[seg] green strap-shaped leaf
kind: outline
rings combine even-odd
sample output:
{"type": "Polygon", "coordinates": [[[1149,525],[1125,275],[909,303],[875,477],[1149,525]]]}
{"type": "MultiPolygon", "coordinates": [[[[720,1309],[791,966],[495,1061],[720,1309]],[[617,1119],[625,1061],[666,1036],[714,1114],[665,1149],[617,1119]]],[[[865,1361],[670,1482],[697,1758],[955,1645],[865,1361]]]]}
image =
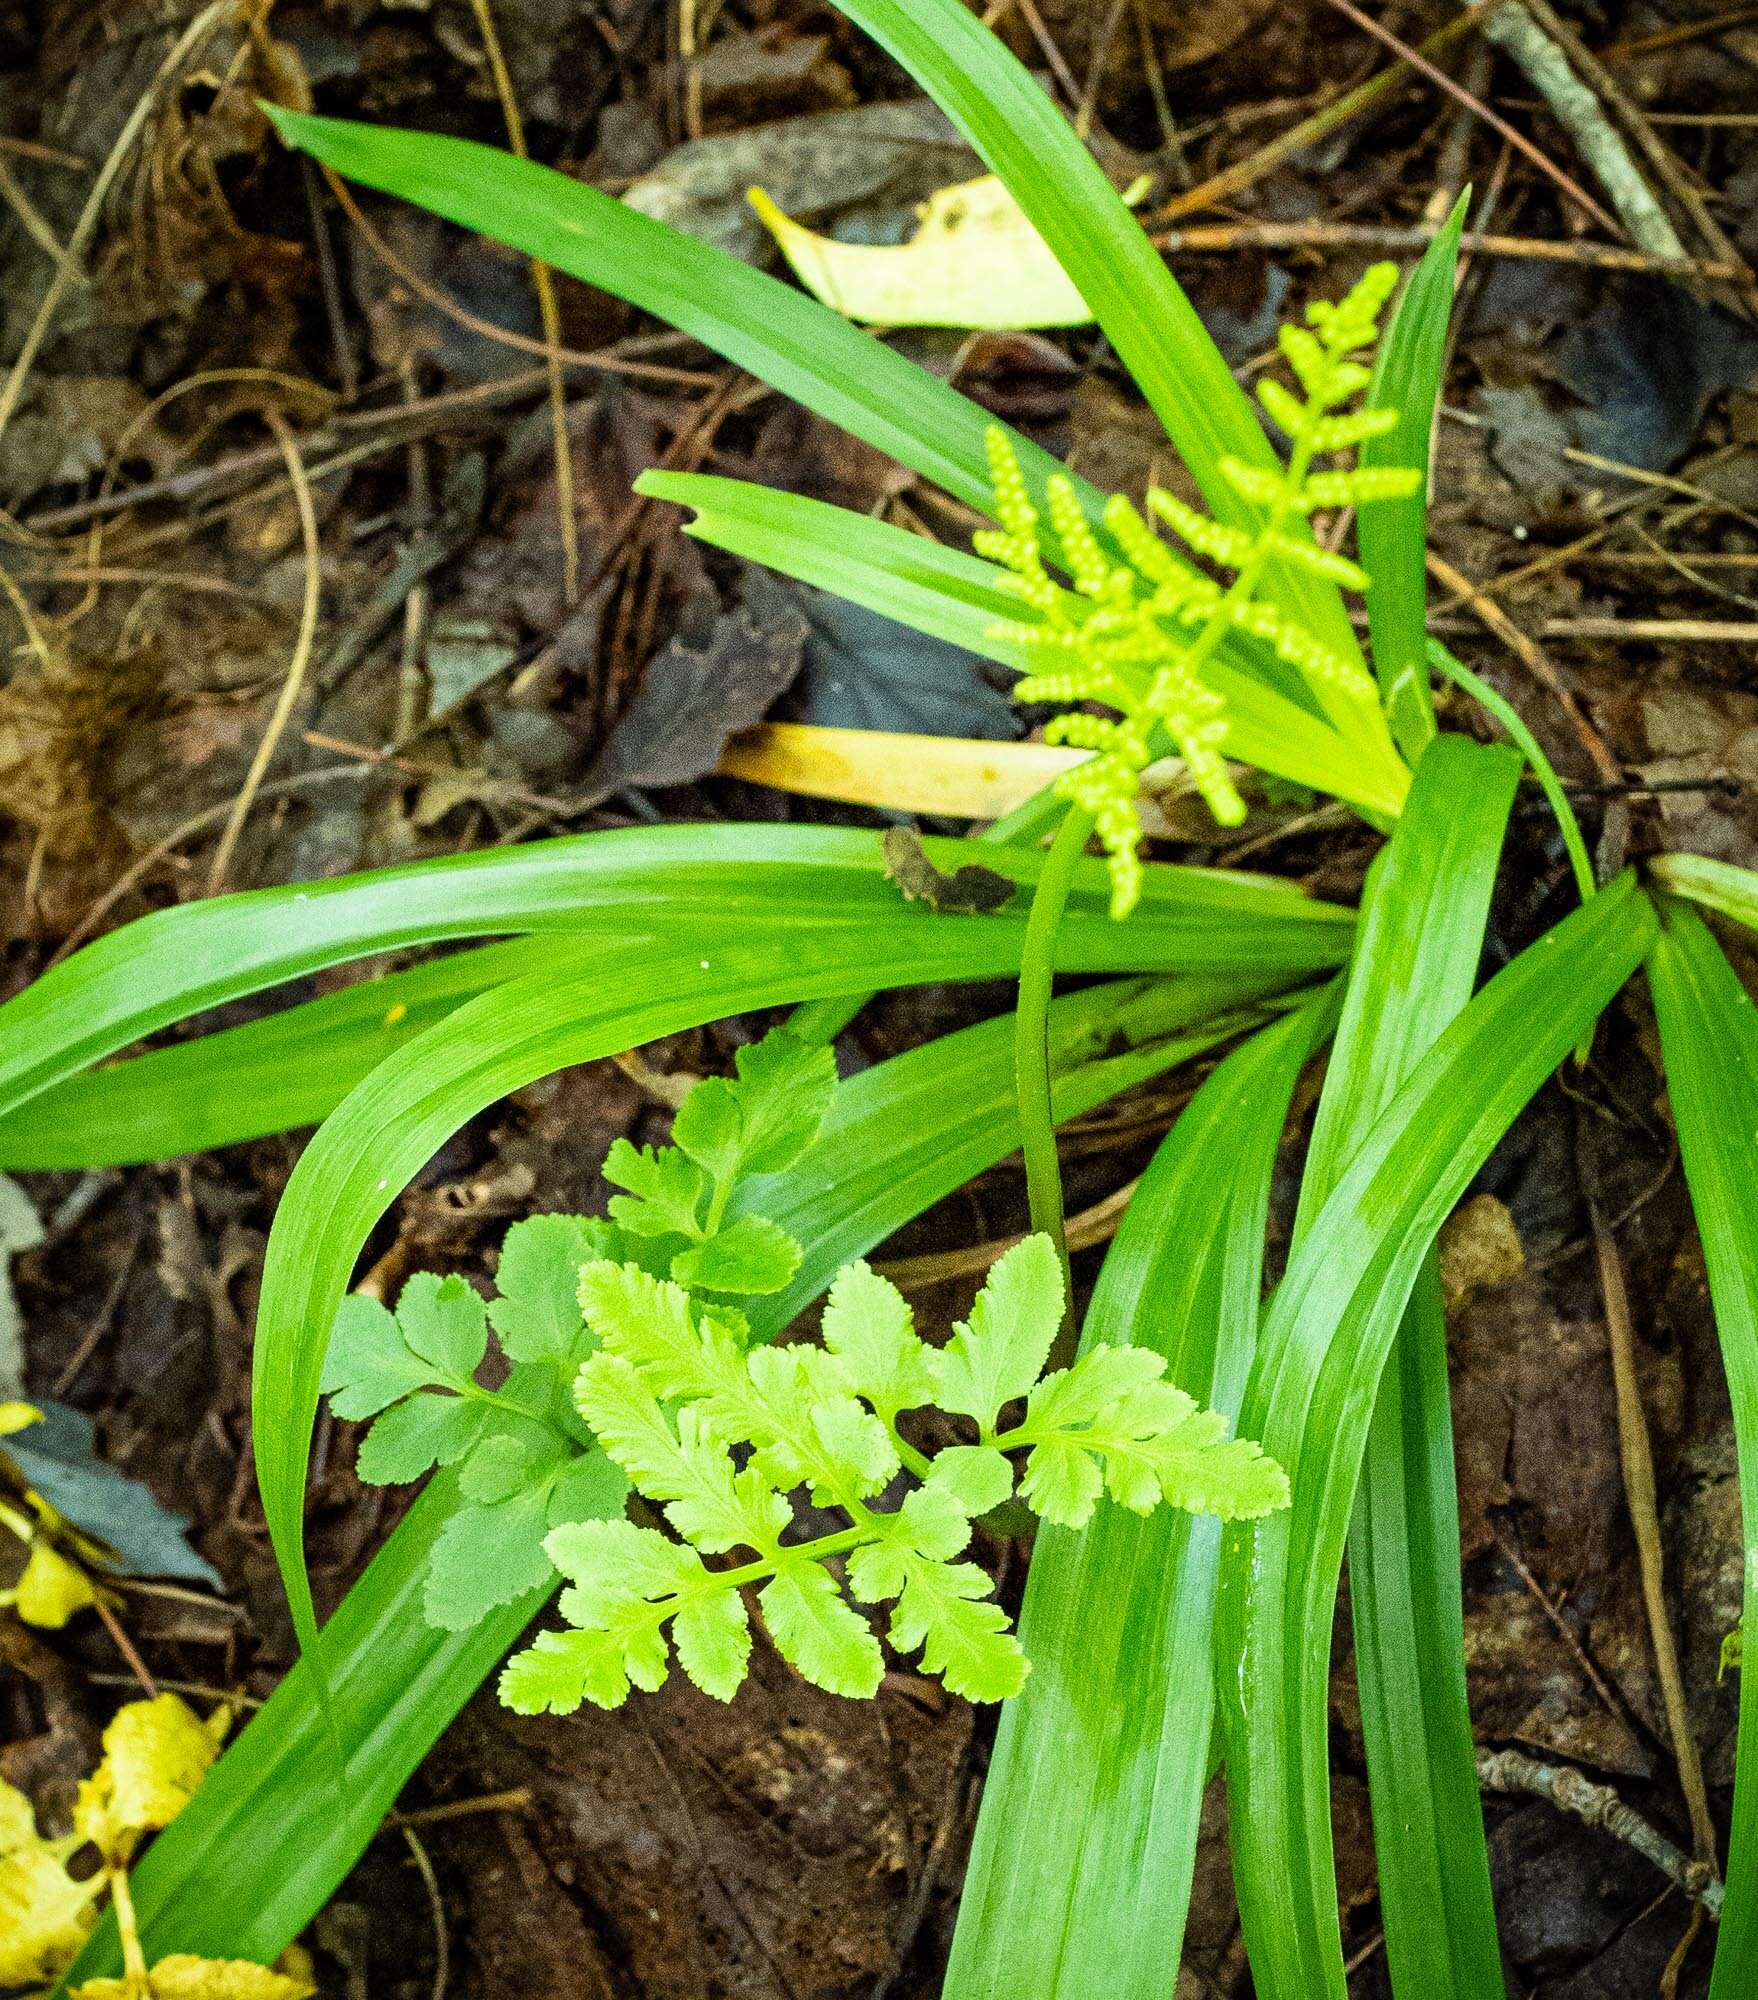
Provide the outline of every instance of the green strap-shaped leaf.
{"type": "Polygon", "coordinates": [[[1703,856],[1684,854],[1660,855],[1648,865],[1656,883],[1674,896],[1684,898],[1751,928],[1758,928],[1758,872],[1703,856]]]}
{"type": "MultiPolygon", "coordinates": [[[[242,996],[352,959],[444,940],[537,931],[572,934],[596,952],[669,926],[705,941],[791,911],[800,935],[864,912],[895,912],[897,901],[876,836],[851,829],[750,825],[676,825],[611,831],[417,863],[323,883],[247,892],[156,912],[95,941],[0,1007],[0,1120],[57,1083],[156,1030],[242,996]]],[[[134,1122],[130,1136],[97,1134],[78,1165],[163,1154],[263,1131],[242,1087],[265,1077],[307,1116],[320,1109],[324,1063],[358,1081],[361,1046],[383,1033],[383,1014],[340,998],[309,1003],[312,1011],[141,1059],[142,1072],[177,1086],[158,1093],[167,1138],[155,1140],[138,1096],[119,1100],[134,1122]],[[293,1062],[300,1068],[296,1089],[281,1080],[293,1062]],[[210,1101],[192,1108],[184,1100],[200,1091],[210,1101]]],[[[1354,917],[1262,876],[1156,867],[1130,930],[1146,925],[1169,949],[1142,964],[1199,968],[1293,955],[1314,970],[1338,962],[1354,917]],[[1241,933],[1242,916],[1261,926],[1255,939],[1241,933]]],[[[1110,932],[1106,871],[1097,860],[1083,864],[1071,897],[1072,936],[1087,927],[1109,970],[1130,966],[1143,941],[1097,946],[1110,932]]],[[[1023,849],[998,848],[989,865],[1021,882],[1035,881],[1043,857],[1023,849]]],[[[443,1012],[476,975],[426,969],[414,992],[437,991],[443,1012]]],[[[950,870],[970,856],[965,842],[928,840],[929,858],[950,870]]],[[[494,962],[495,983],[548,962],[537,952],[494,962]]],[[[980,923],[1021,928],[1024,914],[1004,911],[980,923]]]]}
{"type": "MultiPolygon", "coordinates": [[[[1753,1159],[1758,1130],[1758,1011],[1702,919],[1678,903],[1661,902],[1662,926],[1646,966],[1655,1008],[1675,1126],[1702,1245],[1732,1408],[1738,1459],[1744,1553],[1744,1632],[1758,1633],[1758,1219],[1753,1206],[1753,1159]]],[[[1733,1807],[1724,1903],[1710,1991],[1711,2000],[1741,2000],[1758,1989],[1758,1690],[1748,1672],[1742,1672],[1733,1807]]]]}
{"type": "MultiPolygon", "coordinates": [[[[993,418],[959,392],[796,288],[550,168],[472,141],[271,109],[280,136],[347,178],[401,197],[614,294],[691,335],[771,387],[889,455],[982,512],[991,500],[983,433],[993,418]]],[[[1038,484],[1057,466],[1047,453],[1021,439],[1030,477],[1038,484]]]]}
{"type": "MultiPolygon", "coordinates": [[[[1501,1991],[1500,1960],[1465,1688],[1456,1493],[1444,1326],[1432,1255],[1405,1318],[1374,1408],[1350,1541],[1351,1596],[1388,1965],[1397,1991],[1436,2000],[1485,2000],[1501,1991]]],[[[1435,738],[1418,764],[1406,810],[1371,872],[1339,1025],[1302,1182],[1294,1241],[1302,1242],[1340,1176],[1403,1080],[1471,997],[1506,827],[1522,765],[1518,753],[1451,735],[1435,738]]],[[[1334,1920],[1335,1884],[1324,1882],[1322,1910],[1300,1907],[1315,1878],[1293,1877],[1296,1920],[1320,1936],[1334,1920]]]]}
{"type": "Polygon", "coordinates": [[[1360,510],[1356,523],[1357,553],[1370,579],[1367,602],[1374,667],[1398,745],[1414,765],[1435,732],[1426,653],[1426,529],[1429,456],[1451,316],[1459,241],[1469,197],[1462,194],[1408,281],[1376,361],[1366,404],[1399,411],[1398,427],[1365,442],[1358,458],[1363,467],[1415,467],[1422,481],[1409,498],[1385,500],[1360,510]]]}
{"type": "Polygon", "coordinates": [[[1216,1630],[1218,1710],[1225,1748],[1236,1881],[1256,1985],[1263,2000],[1315,2000],[1344,1991],[1330,1844],[1327,1707],[1331,1633],[1340,1566],[1376,1391],[1394,1338],[1434,1235],[1499,1137],[1640,960],[1656,930],[1652,908],[1627,874],[1532,945],[1484,986],[1412,1071],[1347,1164],[1292,1260],[1265,1321],[1239,1425],[1286,1468],[1293,1483],[1293,1508],[1252,1525],[1226,1528],[1216,1630]]]}
{"type": "Polygon", "coordinates": [[[82,1071],[28,1099],[0,1121],[0,1170],[82,1168],[100,1161],[125,1164],[200,1151],[320,1121],[348,1089],[395,1049],[483,991],[565,957],[576,945],[568,938],[536,936],[471,948],[383,978],[367,979],[257,1021],[121,1062],[82,1071]],[[248,1090],[214,1088],[216,1060],[251,1080],[248,1090]]]}
{"type": "MultiPolygon", "coordinates": [[[[427,1487],[325,1629],[325,1665],[349,1765],[339,1784],[310,1661],[297,1665],[218,1763],[192,1803],[130,1874],[150,1960],[176,1951],[271,1960],[321,1907],[371,1837],[411,1770],[541,1607],[541,1593],[497,1609],[464,1634],[437,1632],[424,1621],[422,1595],[431,1551],[460,1502],[450,1474],[427,1487]]],[[[843,1084],[818,1147],[764,1193],[771,1212],[814,1220],[809,1262],[785,1296],[753,1304],[757,1336],[772,1339],[844,1264],[1019,1144],[1009,1056],[1013,1022],[1005,1015],[875,1066],[843,1084]]],[[[1059,1117],[1071,1118],[1209,1046],[1230,1031],[1228,1020],[1155,1038],[1172,1023],[1145,982],[1124,982],[1059,998],[1050,1012],[1059,1117]]],[[[69,1977],[112,1975],[121,1970],[113,1922],[108,1919],[69,1977]]],[[[376,1208],[342,1202],[319,1223],[358,1247],[376,1208]]],[[[1205,996],[1212,1012],[1226,1004],[1225,984],[1210,981],[1205,996]]],[[[405,1105],[400,1119],[433,1118],[431,1103],[405,1105]]],[[[1195,991],[1179,995],[1187,1024],[1201,1009],[1195,991]]]]}
{"type": "MultiPolygon", "coordinates": [[[[1144,1519],[1112,1505],[1079,1534],[1043,1527],[1034,1547],[1019,1631],[1034,1672],[1003,1713],[961,1901],[945,1999],[1163,2000],[1181,1949],[1208,1758],[1213,1696],[1209,1641],[1221,1523],[1166,1508],[1144,1519]]],[[[1270,1177],[1289,1100],[1301,1069],[1331,1027],[1337,1001],[1328,991],[1232,1053],[1186,1107],[1143,1178],[1104,1264],[1082,1341],[1136,1342],[1167,1356],[1169,1377],[1206,1406],[1236,1413],[1255,1342],[1270,1177]]]]}

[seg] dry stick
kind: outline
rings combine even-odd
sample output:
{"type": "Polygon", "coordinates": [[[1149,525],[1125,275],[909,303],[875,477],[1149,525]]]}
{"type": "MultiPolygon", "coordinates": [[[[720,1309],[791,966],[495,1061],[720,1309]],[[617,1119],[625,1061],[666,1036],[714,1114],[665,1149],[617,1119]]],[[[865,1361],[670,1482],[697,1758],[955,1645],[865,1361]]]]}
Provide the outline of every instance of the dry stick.
{"type": "Polygon", "coordinates": [[[234,0],[214,0],[183,30],[135,105],[97,175],[18,354],[0,388],[0,435],[5,431],[16,409],[60,302],[99,222],[109,190],[134,146],[164,85],[185,60],[201,47],[234,7],[234,0]]]}
{"type": "Polygon", "coordinates": [[[402,1811],[394,1811],[386,1816],[386,1825],[395,1828],[422,1827],[492,1812],[521,1812],[529,1810],[533,1803],[533,1794],[527,1786],[402,1811]]]}
{"type": "Polygon", "coordinates": [[[71,283],[86,283],[85,273],[78,263],[71,259],[50,225],[31,201],[16,177],[5,155],[0,152],[0,195],[13,210],[28,236],[58,268],[67,267],[67,280],[71,283]]]}
{"type": "MultiPolygon", "coordinates": [[[[579,583],[578,527],[574,509],[572,458],[561,361],[561,323],[552,275],[548,265],[533,256],[530,265],[545,343],[558,497],[557,502],[562,551],[564,604],[571,607],[577,599],[579,583]]],[[[489,0],[471,0],[496,89],[511,150],[521,160],[529,158],[523,123],[505,60],[489,0]]]]}
{"type": "MultiPolygon", "coordinates": [[[[1324,105],[1244,159],[1176,196],[1154,215],[1157,221],[1167,221],[1217,204],[1243,192],[1283,160],[1314,145],[1378,100],[1405,79],[1408,66],[1402,58],[1324,105]]],[[[1415,46],[1418,55],[1433,58],[1469,33],[1476,24],[1469,16],[1459,16],[1415,46]]]]}
{"type": "Polygon", "coordinates": [[[430,1907],[435,1939],[436,1965],[432,1989],[432,2000],[443,2000],[449,1983],[449,1933],[443,1897],[430,1859],[416,1831],[405,1818],[401,1829],[413,1861],[422,1879],[430,1907]]]}
{"type": "Polygon", "coordinates": [[[1715,259],[1737,265],[1746,275],[1736,283],[1748,313],[1758,301],[1758,282],[1753,279],[1750,266],[1715,216],[1697,181],[1655,129],[1655,122],[1623,86],[1608,66],[1587,47],[1574,27],[1556,13],[1547,0],[1523,0],[1528,10],[1565,52],[1582,78],[1618,117],[1664,187],[1688,215],[1715,259]]]}
{"type": "Polygon", "coordinates": [[[1630,1706],[1614,1692],[1587,1651],[1582,1641],[1520,1553],[1499,1531],[1495,1529],[1494,1536],[1497,1548],[1515,1571],[1559,1639],[1567,1649],[1611,1717],[1628,1730],[1636,1720],[1630,1706]]]}
{"type": "Polygon", "coordinates": [[[306,196],[322,296],[343,397],[351,403],[359,394],[359,373],[346,315],[332,234],[322,200],[322,184],[314,159],[304,152],[300,156],[302,182],[306,196]]]}
{"type": "Polygon", "coordinates": [[[206,893],[210,896],[221,893],[241,830],[297,703],[311,655],[321,599],[321,547],[311,490],[293,433],[277,411],[263,412],[283,453],[298,510],[305,556],[305,585],[299,629],[280,695],[217,847],[207,878],[206,893]]]}
{"type": "MultiPolygon", "coordinates": [[[[903,1291],[921,1290],[934,1283],[984,1273],[1023,1239],[1016,1235],[951,1250],[880,1262],[873,1268],[903,1291]]],[[[1078,1252],[1109,1240],[1115,1235],[1140,1182],[1134,1178],[1109,1195],[1068,1219],[1065,1232],[1069,1250],[1078,1252]]]]}
{"type": "Polygon", "coordinates": [[[1625,1843],[1652,1863],[1712,1918],[1720,1919],[1724,1891],[1713,1870],[1687,1857],[1674,1843],[1622,1801],[1611,1788],[1590,1781],[1575,1768],[1541,1762],[1513,1749],[1478,1749],[1477,1771],[1480,1784],[1487,1790],[1538,1797],[1625,1843]]]}
{"type": "Polygon", "coordinates": [[[1546,618],[1541,629],[1547,638],[1565,638],[1749,644],[1758,643],[1758,622],[1687,619],[1629,619],[1614,617],[1546,618]]]}
{"type": "Polygon", "coordinates": [[[1621,39],[1606,49],[1605,59],[1619,61],[1718,36],[1728,30],[1758,20],[1758,5],[1747,4],[1735,7],[1704,19],[1681,23],[1649,34],[1621,39]]]}
{"type": "Polygon", "coordinates": [[[1161,133],[1162,149],[1178,182],[1185,187],[1189,186],[1190,172],[1177,119],[1172,108],[1163,69],[1154,38],[1154,29],[1147,15],[1145,0],[1132,0],[1132,10],[1143,69],[1161,133]]]}
{"type": "Polygon", "coordinates": [[[113,1611],[104,1601],[101,1591],[94,1591],[93,1605],[113,1642],[136,1680],[148,1698],[156,1699],[160,1691],[151,1674],[127,1633],[113,1611]]]}
{"type": "MultiPolygon", "coordinates": [[[[1436,236],[1438,224],[1383,225],[1316,221],[1253,221],[1157,231],[1152,240],[1164,251],[1198,253],[1230,252],[1243,248],[1370,248],[1388,252],[1421,251],[1436,236]]],[[[1664,259],[1638,249],[1590,241],[1537,239],[1466,231],[1460,239],[1461,253],[1553,262],[1711,282],[1739,282],[1739,266],[1692,258],[1664,259]]]]}
{"type": "Polygon", "coordinates": [[[1532,141],[1421,54],[1353,4],[1353,0],[1327,0],[1329,4],[1362,29],[1397,52],[1404,61],[1470,108],[1606,229],[1616,235],[1619,226],[1600,204],[1532,141]]]}
{"type": "Polygon", "coordinates": [[[1587,1201],[1594,1233],[1614,1376],[1621,1462],[1628,1509],[1636,1539],[1647,1620],[1675,1759],[1691,1822],[1696,1860],[1716,1872],[1716,1835],[1688,1710],[1665,1598],[1663,1556],[1651,1446],[1635,1369],[1633,1329],[1620,1252],[1591,1192],[1587,1201]]]}
{"type": "Polygon", "coordinates": [[[1114,44],[1129,0],[1112,0],[1110,10],[1096,39],[1088,70],[1086,83],[1080,95],[1075,127],[1078,137],[1086,138],[1096,113],[1105,73],[1111,59],[1114,44]]]}
{"type": "Polygon", "coordinates": [[[1684,247],[1665,212],[1637,168],[1621,137],[1611,127],[1596,95],[1576,75],[1564,53],[1521,0],[1472,0],[1472,8],[1486,37],[1510,55],[1545,100],[1604,189],[1634,242],[1651,254],[1670,260],[1685,257],[1684,247]]]}
{"type": "Polygon", "coordinates": [[[1057,43],[1049,31],[1033,0],[1015,0],[1016,5],[1044,56],[1046,63],[1064,92],[1069,105],[1078,104],[1080,97],[1080,86],[1057,43]]]}
{"type": "Polygon", "coordinates": [[[419,274],[393,251],[366,216],[345,182],[325,165],[322,170],[333,195],[373,255],[422,301],[471,332],[496,344],[548,360],[553,355],[568,366],[581,366],[626,377],[701,387],[703,373],[620,356],[610,351],[578,350],[518,333],[473,314],[419,274]]]}

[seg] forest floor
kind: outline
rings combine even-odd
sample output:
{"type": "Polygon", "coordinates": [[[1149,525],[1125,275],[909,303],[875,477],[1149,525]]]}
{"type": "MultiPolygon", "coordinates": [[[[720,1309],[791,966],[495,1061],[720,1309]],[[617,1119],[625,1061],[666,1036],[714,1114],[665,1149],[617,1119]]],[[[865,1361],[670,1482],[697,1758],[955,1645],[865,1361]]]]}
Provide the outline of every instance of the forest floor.
{"type": "MultiPolygon", "coordinates": [[[[185,65],[155,85],[178,23],[121,0],[0,7],[0,357],[42,344],[5,393],[0,482],[13,610],[0,669],[0,995],[18,991],[73,944],[153,908],[209,893],[636,821],[836,816],[716,772],[729,737],[765,717],[1003,738],[1026,729],[984,667],[700,550],[629,484],[650,463],[737,473],[898,519],[947,519],[910,476],[597,291],[559,280],[571,473],[562,493],[530,269],[521,259],[377,197],[352,210],[271,137],[253,99],[308,87],[320,110],[505,141],[477,14],[462,0],[276,0],[253,34],[219,17],[185,65]],[[231,854],[219,842],[290,671],[314,560],[320,612],[299,700],[231,854]],[[121,170],[82,230],[96,167],[117,147],[121,170]]],[[[1516,705],[1569,781],[1603,859],[1675,848],[1758,862],[1758,31],[1758,7],[1675,0],[1580,6],[1568,18],[1604,68],[1597,99],[1673,204],[1694,277],[1624,249],[1561,183],[1598,184],[1523,72],[1430,0],[1335,0],[1004,0],[990,8],[1118,172],[1153,176],[1143,212],[1230,361],[1249,376],[1291,307],[1339,291],[1376,255],[1411,256],[1468,181],[1475,204],[1436,456],[1434,627],[1516,705]],[[1445,90],[1386,44],[1429,47],[1445,90]],[[1354,116],[1322,114],[1377,76],[1354,116]]],[[[377,1840],[309,1934],[330,1992],[469,2000],[924,2000],[938,1991],[993,1720],[902,1672],[868,1705],[818,1694],[761,1649],[748,1691],[722,1709],[680,1679],[614,1715],[518,1720],[479,1696],[406,1789],[429,1878],[400,1830],[377,1840]]],[[[1742,1585],[1732,1426],[1645,1000],[1633,987],[1605,1023],[1590,1067],[1551,1084],[1486,1167],[1448,1253],[1469,1665],[1478,1740],[1588,1772],[1688,1848],[1620,1462],[1596,1214],[1626,1275],[1690,1720],[1717,1805],[1732,1772],[1735,1683],[1717,1670],[1742,1585]]],[[[265,1235],[300,1135],[136,1170],[23,1177],[42,1235],[0,1233],[0,1373],[93,1419],[97,1453],[186,1517],[219,1590],[130,1589],[119,1619],[142,1665],[165,1686],[267,1693],[293,1654],[248,1452],[249,1340],[265,1235]]],[[[532,154],[754,258],[766,248],[742,195],[757,178],[795,215],[863,241],[898,241],[922,197],[977,170],[949,125],[828,7],[806,0],[492,0],[532,154]]],[[[422,1267],[480,1275],[506,1222],[532,1209],[602,1208],[596,1164],[615,1136],[662,1137],[664,1104],[608,1062],[563,1073],[475,1120],[421,1175],[370,1246],[381,1282],[422,1267]]],[[[1491,1793],[1489,1835],[1514,1991],[1554,2000],[1654,1994],[1691,1913],[1645,1858],[1540,1798],[1491,1793]]],[[[1165,474],[1165,446],[1100,339],[1068,335],[899,335],[906,349],[1113,489],[1165,474]]],[[[63,1800],[134,1669],[99,1623],[36,1636],[0,1614],[0,1775],[63,1800]]],[[[1020,1226],[1024,1195],[1010,1163],[923,1218],[882,1254],[917,1259],[917,1312],[942,1328],[970,1301],[962,1251],[1020,1226]]],[[[1362,1750],[1342,1618],[1333,1717],[1340,1877],[1356,1993],[1384,1993],[1362,1750]]],[[[321,1600],[333,1604],[392,1525],[398,1501],[355,1481],[351,1433],[324,1420],[307,1520],[321,1600]]],[[[1251,864],[1349,899],[1374,845],[1345,815],[1284,797],[1251,819],[1251,864]]],[[[1069,1135],[1072,1205],[1095,1204],[1137,1174],[1190,1087],[1144,1090],[1069,1135]]],[[[1570,905],[1568,865],[1537,795],[1521,803],[1491,935],[1505,956],[1570,905]]],[[[1248,1993],[1216,1798],[1177,2000],[1248,1993]]],[[[996,995],[926,993],[869,1008],[846,1048],[867,1060],[994,1008],[996,995]]],[[[750,1028],[732,1023],[648,1051],[659,1071],[713,1070],[750,1028]]],[[[1193,826],[1179,858],[1226,861],[1228,843],[1193,826]]],[[[1022,1563],[984,1548],[1016,1602],[1022,1563]]],[[[1677,1990],[1702,1991],[1703,1940],[1677,1990]]]]}

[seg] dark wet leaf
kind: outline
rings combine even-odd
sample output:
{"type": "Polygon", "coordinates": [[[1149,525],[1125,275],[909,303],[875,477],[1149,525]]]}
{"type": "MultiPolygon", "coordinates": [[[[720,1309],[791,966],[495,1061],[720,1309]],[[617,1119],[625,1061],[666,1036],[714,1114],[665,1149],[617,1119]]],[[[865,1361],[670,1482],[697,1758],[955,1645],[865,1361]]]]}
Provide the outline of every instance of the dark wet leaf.
{"type": "Polygon", "coordinates": [[[99,1460],[93,1448],[93,1425],[86,1415],[55,1402],[42,1402],[43,1421],[7,1440],[6,1451],[33,1487],[71,1523],[111,1545],[125,1574],[186,1579],[219,1588],[222,1578],[186,1543],[186,1520],[162,1506],[147,1487],[99,1460]]]}
{"type": "Polygon", "coordinates": [[[1021,721],[1006,693],[990,683],[984,662],[958,646],[908,630],[880,614],[813,590],[791,591],[810,625],[804,668],[790,713],[794,719],[828,727],[859,728],[1012,741],[1023,733],[1021,721]]]}

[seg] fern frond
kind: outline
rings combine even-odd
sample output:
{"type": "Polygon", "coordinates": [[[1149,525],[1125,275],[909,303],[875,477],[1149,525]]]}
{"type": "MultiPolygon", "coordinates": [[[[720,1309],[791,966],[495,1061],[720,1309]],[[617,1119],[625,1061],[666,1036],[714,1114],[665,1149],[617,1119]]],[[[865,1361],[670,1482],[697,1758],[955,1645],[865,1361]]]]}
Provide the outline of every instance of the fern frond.
{"type": "Polygon", "coordinates": [[[1111,869],[1113,916],[1127,915],[1140,894],[1138,787],[1161,732],[1183,759],[1191,784],[1221,824],[1238,824],[1246,809],[1225,761],[1226,706],[1202,673],[1229,628],[1251,632],[1311,683],[1369,702],[1376,698],[1372,680],[1307,627],[1254,595],[1271,563],[1307,570],[1351,591],[1365,590],[1369,579],[1358,564],[1290,529],[1320,508],[1358,507],[1411,492],[1416,474],[1399,468],[1313,467],[1314,458],[1347,453],[1397,424],[1397,411],[1354,405],[1372,377],[1360,356],[1378,339],[1380,314],[1397,281],[1395,264],[1374,265],[1342,300],[1309,305],[1305,324],[1282,327],[1279,346],[1301,394],[1271,377],[1258,384],[1258,401],[1289,441],[1288,461],[1276,469],[1223,459],[1221,474],[1260,514],[1255,529],[1222,522],[1160,488],[1149,489],[1145,506],[1192,554],[1231,577],[1224,583],[1179,558],[1127,497],[1113,495],[1104,508],[1103,522],[1122,560],[1115,560],[1094,532],[1070,480],[1055,474],[1045,484],[1045,510],[1068,586],[1052,577],[1044,557],[1043,524],[1006,431],[992,426],[987,441],[998,527],[977,533],[974,549],[1006,572],[1000,582],[1037,617],[997,622],[990,636],[1053,654],[1057,665],[1024,676],[1015,691],[1020,700],[1099,705],[1116,713],[1112,722],[1083,713],[1057,718],[1047,735],[1096,753],[1056,781],[1059,793],[1092,814],[1111,869]]]}

